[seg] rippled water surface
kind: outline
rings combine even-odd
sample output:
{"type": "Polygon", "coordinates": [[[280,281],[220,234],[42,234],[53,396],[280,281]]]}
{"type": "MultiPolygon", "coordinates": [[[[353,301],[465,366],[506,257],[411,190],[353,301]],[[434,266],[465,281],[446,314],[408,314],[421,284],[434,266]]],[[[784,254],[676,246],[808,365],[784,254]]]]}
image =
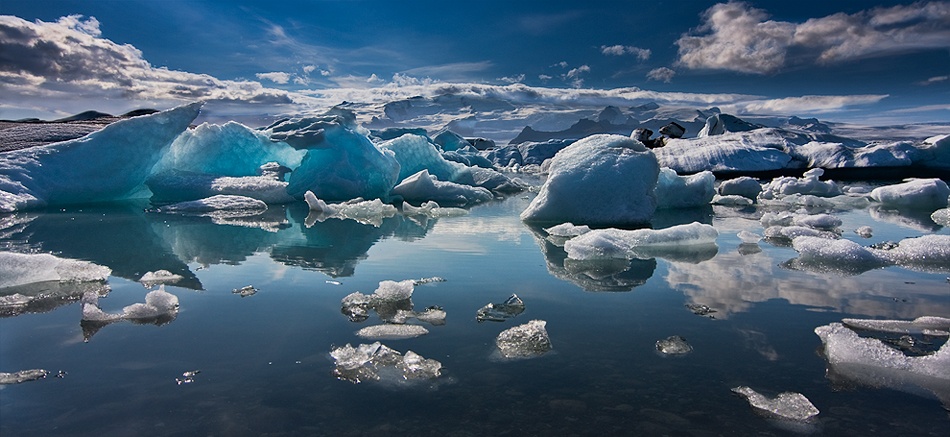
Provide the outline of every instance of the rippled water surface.
{"type": "MultiPolygon", "coordinates": [[[[942,403],[927,389],[870,386],[828,373],[815,328],[847,317],[909,319],[926,315],[950,317],[950,285],[947,271],[919,272],[895,266],[856,274],[794,270],[782,266],[798,254],[788,246],[767,241],[740,247],[739,230],[763,233],[758,220],[764,210],[719,207],[661,212],[653,222],[656,228],[697,221],[714,225],[720,233],[716,248],[652,259],[585,264],[574,262],[540,230],[518,220],[531,195],[520,195],[472,208],[467,216],[425,220],[398,215],[377,226],[333,219],[307,225],[305,204],[271,208],[265,215],[235,222],[143,212],[148,205],[135,203],[3,215],[0,249],[51,252],[63,258],[86,260],[111,268],[110,293],[98,302],[107,313],[142,300],[149,289],[136,281],[146,272],[165,269],[185,278],[165,288],[181,301],[178,316],[162,324],[115,323],[99,328],[81,325],[82,311],[77,299],[57,301],[0,319],[0,372],[43,367],[52,372],[47,379],[0,387],[0,435],[42,435],[782,435],[807,432],[828,435],[947,435],[950,419],[942,403]],[[428,336],[381,342],[402,353],[410,350],[442,364],[441,377],[420,382],[354,383],[336,378],[331,349],[373,341],[356,337],[356,330],[380,322],[375,312],[364,322],[352,322],[341,311],[341,298],[355,292],[372,293],[381,281],[444,277],[445,281],[416,286],[410,304],[417,310],[439,305],[448,313],[445,325],[427,325],[428,336]],[[803,393],[821,412],[814,424],[791,426],[760,416],[729,389],[745,385],[771,396],[784,391],[803,393]],[[537,319],[545,322],[554,349],[538,358],[511,361],[499,360],[494,339],[503,330],[537,319]],[[525,303],[525,312],[503,322],[476,322],[475,312],[489,302],[501,303],[515,292],[525,303]],[[694,349],[684,356],[668,357],[656,352],[655,341],[682,335],[694,349]],[[717,311],[706,316],[692,314],[687,304],[704,304],[717,311]],[[246,298],[231,292],[249,284],[260,291],[246,298]],[[201,370],[190,384],[175,380],[191,370],[201,370]]],[[[922,214],[859,210],[834,212],[843,222],[844,237],[864,245],[933,233],[948,234],[922,214]],[[875,236],[863,239],[852,230],[870,224],[875,236]]]]}

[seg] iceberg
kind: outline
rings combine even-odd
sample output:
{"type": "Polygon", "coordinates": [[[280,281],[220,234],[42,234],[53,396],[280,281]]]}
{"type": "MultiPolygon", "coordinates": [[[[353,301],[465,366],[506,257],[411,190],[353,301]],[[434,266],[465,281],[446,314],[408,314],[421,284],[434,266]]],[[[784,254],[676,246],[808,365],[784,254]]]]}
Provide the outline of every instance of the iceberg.
{"type": "Polygon", "coordinates": [[[521,214],[521,219],[528,222],[567,222],[590,225],[646,224],[653,216],[657,204],[655,192],[659,170],[656,158],[643,144],[630,138],[617,135],[594,135],[576,142],[559,152],[552,158],[547,179],[538,194],[521,214]]]}
{"type": "Polygon", "coordinates": [[[784,151],[793,144],[787,136],[777,129],[758,129],[753,131],[743,132],[728,132],[718,135],[688,139],[668,139],[664,147],[653,149],[661,166],[670,168],[681,174],[692,174],[707,170],[715,172],[729,171],[734,172],[756,172],[778,170],[786,168],[793,158],[784,151]]]}
{"type": "Polygon", "coordinates": [[[369,224],[377,227],[381,226],[383,219],[395,216],[397,210],[394,206],[385,204],[379,199],[368,201],[359,198],[341,203],[327,203],[320,199],[311,191],[306,191],[304,198],[311,212],[305,220],[305,225],[310,228],[315,222],[333,218],[344,220],[349,219],[364,224],[369,224]]]}
{"type": "Polygon", "coordinates": [[[763,196],[769,199],[796,194],[809,195],[825,197],[831,197],[843,194],[840,188],[834,181],[822,181],[818,179],[824,174],[824,170],[820,168],[814,168],[805,172],[801,178],[787,177],[779,177],[774,179],[763,187],[763,196]]]}
{"type": "Polygon", "coordinates": [[[45,378],[50,373],[46,370],[42,369],[30,369],[10,373],[4,372],[0,372],[0,385],[16,384],[45,378]]]}
{"type": "Polygon", "coordinates": [[[296,200],[286,192],[289,183],[271,176],[247,176],[239,177],[223,176],[175,170],[170,170],[152,175],[146,180],[146,184],[153,194],[152,202],[176,202],[193,200],[222,195],[231,195],[248,197],[260,200],[268,204],[283,204],[296,200]]]}
{"type": "Polygon", "coordinates": [[[889,346],[879,339],[862,337],[841,323],[832,323],[814,329],[824,345],[823,354],[828,363],[828,378],[834,380],[843,380],[873,387],[885,387],[920,395],[931,394],[941,400],[945,408],[950,407],[950,342],[944,344],[935,353],[921,356],[908,356],[900,350],[889,346]]]}
{"type": "Polygon", "coordinates": [[[515,294],[513,294],[502,303],[490,303],[477,310],[476,315],[477,322],[488,321],[492,321],[501,322],[518,315],[524,312],[525,308],[524,302],[515,294]]]}
{"type": "Polygon", "coordinates": [[[391,194],[401,196],[404,200],[417,202],[434,201],[442,204],[467,205],[489,201],[494,197],[488,189],[439,180],[424,169],[406,178],[392,189],[391,194]]]}
{"type": "Polygon", "coordinates": [[[370,344],[361,344],[356,347],[348,345],[330,350],[330,355],[335,362],[334,374],[338,379],[351,382],[355,384],[371,381],[388,385],[405,386],[438,378],[441,374],[441,363],[433,359],[427,359],[411,351],[407,351],[405,355],[378,342],[370,344]]]}
{"type": "Polygon", "coordinates": [[[167,270],[158,270],[156,271],[150,271],[144,274],[139,280],[146,288],[161,284],[174,284],[184,279],[184,277],[173,273],[167,270]]]}
{"type": "Polygon", "coordinates": [[[144,183],[149,174],[176,137],[183,132],[198,115],[202,103],[194,103],[158,113],[118,121],[84,137],[72,140],[8,152],[0,154],[0,211],[8,212],[51,205],[59,205],[109,201],[148,196],[144,183]]]}
{"type": "Polygon", "coordinates": [[[914,238],[903,239],[899,243],[875,248],[863,247],[849,240],[833,240],[811,236],[798,236],[792,242],[793,248],[800,253],[797,264],[822,270],[860,272],[891,265],[896,265],[928,271],[947,271],[950,267],[950,235],[932,234],[914,238]]]}
{"type": "Polygon", "coordinates": [[[124,307],[120,313],[107,313],[101,310],[98,302],[99,296],[90,292],[83,296],[82,321],[110,323],[124,319],[128,320],[149,322],[150,321],[159,321],[163,325],[176,317],[179,309],[178,297],[165,291],[162,284],[159,289],[149,292],[145,297],[145,303],[137,303],[124,307]]]}
{"type": "Polygon", "coordinates": [[[24,254],[9,252],[0,252],[0,289],[34,283],[53,281],[61,283],[105,282],[112,272],[109,268],[84,261],[61,258],[48,254],[24,254]]]}
{"type": "Polygon", "coordinates": [[[391,324],[384,324],[380,325],[368,326],[357,331],[356,335],[363,338],[380,340],[395,339],[404,339],[413,338],[428,334],[429,332],[425,327],[417,325],[391,324]]]}
{"type": "Polygon", "coordinates": [[[217,195],[210,197],[197,200],[181,202],[163,206],[157,209],[158,212],[167,213],[178,213],[194,215],[222,216],[230,216],[228,217],[256,215],[264,213],[268,208],[266,203],[260,200],[244,196],[228,195],[217,195]]]}
{"type": "Polygon", "coordinates": [[[935,211],[931,214],[931,219],[936,223],[941,226],[950,227],[950,208],[943,208],[935,211]]]}
{"type": "Polygon", "coordinates": [[[446,207],[440,206],[437,202],[431,201],[427,201],[417,207],[405,202],[402,205],[402,213],[405,215],[424,215],[432,218],[449,217],[454,217],[463,216],[468,214],[468,210],[462,208],[446,207]]]}
{"type": "Polygon", "coordinates": [[[755,200],[760,192],[762,192],[762,185],[754,178],[746,176],[741,176],[741,177],[725,180],[721,182],[718,188],[718,193],[723,196],[738,195],[753,200],[755,200]]]}
{"type": "Polygon", "coordinates": [[[569,258],[577,260],[585,260],[607,258],[631,259],[635,258],[646,259],[657,253],[668,251],[674,252],[678,249],[690,246],[714,246],[719,233],[713,226],[694,222],[690,224],[675,226],[660,230],[647,229],[625,230],[612,228],[594,230],[567,241],[563,247],[569,258]]]}
{"type": "Polygon", "coordinates": [[[193,129],[184,131],[174,141],[154,169],[154,174],[172,170],[222,176],[238,177],[259,175],[261,166],[271,162],[290,168],[298,168],[306,151],[294,149],[286,143],[271,141],[267,135],[236,122],[231,121],[221,125],[204,123],[193,129]]]}
{"type": "Polygon", "coordinates": [[[496,338],[496,345],[502,358],[508,360],[514,360],[527,359],[539,357],[552,349],[551,341],[545,328],[547,322],[540,320],[533,320],[525,324],[510,328],[500,333],[496,338]]]}
{"type": "Polygon", "coordinates": [[[933,209],[946,208],[948,204],[948,197],[950,197],[950,188],[947,183],[939,179],[915,179],[902,183],[875,188],[869,195],[870,198],[886,206],[901,208],[924,209],[933,209]]]}
{"type": "Polygon", "coordinates": [[[686,339],[680,336],[674,335],[656,342],[656,347],[657,351],[664,355],[683,355],[687,354],[693,350],[691,346],[686,341],[686,339]]]}
{"type": "Polygon", "coordinates": [[[767,397],[746,386],[741,386],[732,389],[732,391],[746,399],[753,408],[774,417],[787,420],[798,421],[809,421],[819,414],[819,410],[803,395],[799,393],[787,392],[783,392],[772,398],[767,397]]]}
{"type": "Polygon", "coordinates": [[[322,116],[282,120],[262,130],[273,141],[282,141],[297,149],[305,149],[306,153],[299,164],[290,175],[287,193],[295,198],[302,198],[306,191],[311,191],[321,198],[331,200],[347,200],[359,197],[367,199],[385,198],[398,179],[400,165],[391,151],[378,149],[370,140],[367,131],[356,124],[355,115],[348,111],[332,109],[322,116]]]}
{"type": "Polygon", "coordinates": [[[715,194],[715,177],[712,172],[706,171],[686,176],[680,176],[670,168],[660,168],[655,194],[657,201],[657,209],[687,208],[708,205],[715,194]]]}

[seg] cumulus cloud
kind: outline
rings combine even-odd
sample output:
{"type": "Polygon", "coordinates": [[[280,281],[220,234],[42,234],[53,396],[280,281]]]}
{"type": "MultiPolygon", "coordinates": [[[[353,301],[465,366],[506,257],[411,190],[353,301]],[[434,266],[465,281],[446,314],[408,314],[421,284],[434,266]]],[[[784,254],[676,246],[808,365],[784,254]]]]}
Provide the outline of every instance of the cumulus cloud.
{"type": "Polygon", "coordinates": [[[918,50],[950,48],[950,2],[920,2],[909,5],[875,8],[851,14],[839,13],[798,23],[770,20],[767,12],[743,2],[731,2],[714,5],[702,14],[703,23],[691,34],[684,34],[678,40],[679,64],[688,68],[725,70],[758,74],[771,74],[788,66],[791,53],[801,54],[793,62],[824,64],[918,50]]]}
{"type": "Polygon", "coordinates": [[[514,83],[520,83],[524,81],[526,75],[522,73],[522,74],[515,75],[502,77],[495,79],[501,82],[513,84],[514,83]]]}
{"type": "Polygon", "coordinates": [[[633,46],[616,45],[610,46],[605,45],[600,48],[602,54],[612,56],[634,55],[641,61],[649,59],[652,53],[651,49],[646,49],[633,46]]]}
{"type": "MultiPolygon", "coordinates": [[[[143,102],[178,103],[197,100],[231,102],[263,103],[276,105],[294,103],[291,94],[281,90],[266,88],[258,82],[221,80],[209,75],[172,70],[162,67],[155,67],[145,60],[141,51],[129,44],[120,44],[102,37],[98,20],[77,15],[59,18],[56,22],[28,21],[12,16],[0,16],[0,88],[8,99],[57,99],[68,100],[81,97],[143,102]],[[22,86],[28,81],[29,87],[22,86]]],[[[262,73],[264,78],[277,82],[287,80],[282,73],[262,73]]]]}
{"type": "Polygon", "coordinates": [[[665,83],[671,82],[676,73],[675,71],[667,67],[659,67],[661,68],[656,68],[648,72],[646,76],[650,80],[661,81],[665,83]]]}
{"type": "Polygon", "coordinates": [[[586,73],[589,73],[591,70],[588,65],[582,65],[568,71],[563,77],[567,80],[571,80],[571,85],[575,88],[579,88],[583,86],[584,80],[581,76],[586,73]]]}
{"type": "Polygon", "coordinates": [[[287,84],[291,78],[291,74],[283,72],[270,72],[268,73],[257,73],[256,76],[259,79],[264,80],[268,80],[278,84],[287,84]]]}

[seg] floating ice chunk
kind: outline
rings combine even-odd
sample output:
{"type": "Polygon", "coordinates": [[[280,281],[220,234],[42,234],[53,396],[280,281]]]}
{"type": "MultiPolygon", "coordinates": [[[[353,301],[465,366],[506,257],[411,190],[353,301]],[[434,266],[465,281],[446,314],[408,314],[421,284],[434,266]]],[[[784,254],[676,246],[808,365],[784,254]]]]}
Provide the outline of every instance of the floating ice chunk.
{"type": "Polygon", "coordinates": [[[950,227],[950,208],[944,208],[934,211],[931,215],[931,219],[936,223],[941,226],[950,227]]]}
{"type": "Polygon", "coordinates": [[[714,195],[710,203],[718,205],[729,206],[736,206],[741,207],[746,206],[750,206],[754,204],[753,200],[743,196],[737,195],[733,195],[723,196],[716,194],[718,195],[714,195]]]}
{"type": "Polygon", "coordinates": [[[680,176],[673,170],[665,167],[660,169],[655,192],[657,203],[657,209],[687,208],[708,205],[715,195],[715,177],[712,172],[706,171],[686,176],[680,176]]]}
{"type": "Polygon", "coordinates": [[[774,179],[763,187],[763,193],[768,198],[780,197],[795,194],[803,194],[827,197],[836,196],[842,194],[840,187],[833,181],[820,181],[819,178],[824,174],[824,170],[820,168],[814,168],[805,172],[802,178],[786,177],[779,177],[774,179]]]}
{"type": "Polygon", "coordinates": [[[167,270],[158,270],[153,272],[151,271],[144,274],[139,280],[144,286],[149,287],[160,284],[171,284],[176,283],[184,279],[183,276],[175,274],[167,270]]]}
{"type": "Polygon", "coordinates": [[[743,176],[737,178],[726,180],[721,183],[718,188],[718,193],[723,196],[738,195],[753,200],[755,200],[760,192],[762,192],[762,185],[755,179],[747,176],[743,176]]]}
{"type": "Polygon", "coordinates": [[[834,240],[812,236],[798,236],[792,240],[792,247],[799,252],[799,262],[820,266],[826,266],[830,269],[839,269],[860,271],[883,267],[888,264],[887,259],[880,255],[878,251],[860,246],[852,241],[844,239],[834,240]]]}
{"type": "Polygon", "coordinates": [[[931,209],[946,208],[948,204],[948,197],[950,197],[950,188],[943,180],[935,179],[915,179],[903,183],[875,188],[870,194],[870,198],[886,206],[920,209],[931,209]]]}
{"type": "Polygon", "coordinates": [[[417,325],[393,324],[384,324],[365,327],[357,331],[356,335],[363,338],[380,340],[395,339],[404,339],[413,338],[428,334],[429,332],[425,327],[417,325]]]}
{"type": "Polygon", "coordinates": [[[813,215],[795,215],[793,219],[793,224],[800,226],[804,226],[820,230],[833,230],[842,225],[842,220],[830,214],[815,214],[813,215]]]}
{"type": "Polygon", "coordinates": [[[408,203],[403,203],[402,208],[403,215],[423,215],[434,218],[449,217],[456,217],[463,216],[468,214],[468,210],[461,208],[447,207],[443,207],[434,201],[427,201],[416,207],[408,203]]]}
{"type": "Polygon", "coordinates": [[[579,260],[605,258],[639,258],[647,252],[665,249],[689,246],[714,245],[719,234],[713,226],[694,222],[690,224],[675,226],[660,230],[645,229],[631,230],[623,230],[614,228],[593,230],[566,242],[564,248],[570,258],[579,260]]]}
{"type": "Polygon", "coordinates": [[[391,322],[400,310],[411,311],[411,304],[409,300],[414,290],[415,283],[413,280],[395,281],[386,280],[380,282],[378,287],[371,296],[355,291],[341,300],[341,312],[347,315],[350,320],[356,322],[366,320],[369,316],[369,310],[375,310],[383,320],[391,322]]]}
{"type": "Polygon", "coordinates": [[[411,280],[397,281],[386,280],[380,282],[378,287],[374,292],[374,296],[382,300],[402,300],[411,298],[414,289],[415,281],[411,280]]]}
{"type": "Polygon", "coordinates": [[[760,223],[764,229],[765,228],[776,226],[780,227],[791,226],[795,218],[794,214],[788,213],[787,212],[779,213],[765,212],[760,219],[760,223]]]}
{"type": "Polygon", "coordinates": [[[901,240],[896,248],[879,251],[880,255],[890,263],[903,266],[928,270],[946,271],[950,270],[950,235],[933,234],[901,240]]]}
{"type": "Polygon", "coordinates": [[[657,204],[655,192],[659,170],[655,155],[641,143],[628,137],[616,135],[593,135],[576,142],[558,152],[551,160],[548,177],[538,194],[521,214],[521,220],[532,222],[569,222],[592,225],[612,225],[646,223],[652,218],[657,204]]]}
{"type": "Polygon", "coordinates": [[[656,342],[656,348],[659,353],[666,355],[683,355],[690,352],[694,349],[687,343],[686,339],[678,335],[674,335],[656,342]]]}
{"type": "Polygon", "coordinates": [[[391,190],[391,194],[401,196],[408,201],[435,201],[441,204],[466,205],[481,203],[493,199],[492,193],[485,188],[459,184],[440,180],[429,174],[427,169],[421,171],[406,178],[391,190]]]}
{"type": "Polygon", "coordinates": [[[758,129],[754,131],[742,132],[727,132],[723,134],[701,138],[679,139],[669,139],[665,146],[654,150],[661,165],[673,169],[679,173],[697,173],[705,170],[716,171],[743,171],[747,172],[777,170],[785,168],[793,158],[784,151],[791,145],[790,141],[778,129],[758,129]]]}
{"type": "Polygon", "coordinates": [[[496,339],[496,345],[501,355],[504,359],[526,359],[538,357],[544,354],[552,349],[551,341],[545,328],[547,322],[540,320],[534,320],[525,324],[510,328],[500,333],[496,339]]]}
{"type": "Polygon", "coordinates": [[[306,191],[312,191],[321,198],[331,200],[347,200],[359,197],[369,199],[385,197],[398,180],[400,165],[391,151],[378,149],[368,138],[368,132],[358,126],[355,121],[355,115],[350,112],[330,109],[324,116],[291,119],[282,121],[265,129],[264,133],[269,134],[272,140],[283,141],[295,148],[306,149],[307,153],[289,177],[287,193],[296,198],[302,197],[306,191]]]}
{"type": "Polygon", "coordinates": [[[478,322],[487,321],[496,321],[500,322],[518,315],[524,312],[525,308],[524,302],[515,294],[512,294],[505,302],[497,304],[491,303],[485,305],[476,312],[476,319],[478,322]]]}
{"type": "Polygon", "coordinates": [[[413,280],[413,284],[417,286],[420,285],[424,285],[434,283],[446,282],[446,279],[438,276],[432,276],[434,277],[429,277],[413,280]]]}
{"type": "Polygon", "coordinates": [[[829,365],[828,376],[845,379],[873,387],[885,387],[920,394],[928,392],[932,393],[941,400],[945,407],[950,406],[950,342],[946,343],[933,354],[921,356],[909,356],[877,339],[861,337],[855,332],[840,323],[833,323],[816,328],[815,332],[824,344],[823,353],[829,365]]]}
{"type": "Polygon", "coordinates": [[[288,183],[269,176],[248,176],[240,177],[220,176],[209,174],[172,170],[153,174],[145,183],[153,193],[152,202],[172,202],[194,200],[220,195],[230,195],[254,198],[269,204],[280,204],[292,202],[294,198],[287,193],[288,183]]]}
{"type": "Polygon", "coordinates": [[[861,226],[855,230],[855,233],[860,236],[864,238],[871,238],[873,235],[873,229],[869,226],[861,226]]]}
{"type": "Polygon", "coordinates": [[[344,220],[348,219],[378,227],[382,224],[384,219],[395,216],[398,211],[393,205],[385,204],[380,200],[376,199],[367,201],[360,198],[341,203],[333,203],[329,204],[318,198],[312,191],[307,191],[303,196],[310,209],[311,213],[304,223],[309,227],[318,221],[322,222],[330,218],[334,218],[344,220]]]}
{"type": "Polygon", "coordinates": [[[754,244],[759,242],[762,238],[762,236],[748,231],[742,230],[737,235],[740,240],[744,243],[749,244],[754,244]]]}
{"type": "Polygon", "coordinates": [[[252,285],[248,285],[243,287],[231,290],[233,294],[237,294],[241,297],[247,297],[255,295],[259,290],[252,285]]]}
{"type": "Polygon", "coordinates": [[[356,383],[371,381],[394,385],[404,385],[438,378],[441,373],[441,363],[433,359],[427,359],[411,351],[407,351],[405,355],[378,342],[370,344],[361,344],[354,348],[350,344],[331,350],[330,355],[335,361],[336,366],[334,372],[338,379],[356,383]]]}
{"type": "Polygon", "coordinates": [[[194,103],[154,114],[120,120],[84,137],[72,140],[8,152],[0,154],[0,211],[12,211],[43,206],[108,201],[149,196],[143,185],[151,170],[174,139],[185,130],[198,115],[201,103],[194,103]]]}
{"type": "Polygon", "coordinates": [[[222,214],[228,216],[245,216],[263,214],[267,209],[267,204],[260,200],[245,196],[229,195],[217,195],[197,200],[181,202],[163,206],[157,209],[158,212],[169,213],[178,213],[217,216],[222,214]]]}
{"type": "Polygon", "coordinates": [[[543,229],[549,236],[570,238],[585,234],[586,233],[591,231],[590,227],[586,225],[582,225],[578,226],[568,222],[548,228],[543,229]]]}
{"type": "Polygon", "coordinates": [[[182,373],[182,376],[176,378],[176,383],[179,385],[185,384],[189,384],[195,382],[196,376],[202,371],[198,370],[193,370],[191,371],[186,371],[182,373]]]}
{"type": "Polygon", "coordinates": [[[779,393],[775,398],[769,398],[746,386],[741,386],[732,389],[733,392],[745,398],[753,408],[778,418],[796,421],[807,421],[813,418],[819,414],[819,410],[803,395],[799,393],[787,392],[779,393]]]}
{"type": "Polygon", "coordinates": [[[802,226],[773,226],[765,229],[764,234],[766,238],[773,240],[784,240],[791,241],[799,237],[806,236],[830,240],[838,239],[839,235],[833,232],[820,230],[802,226]]]}
{"type": "Polygon", "coordinates": [[[928,316],[923,316],[911,321],[895,320],[858,319],[848,318],[842,320],[843,324],[853,329],[858,329],[881,332],[908,334],[923,334],[931,336],[941,336],[945,337],[950,336],[950,319],[944,317],[928,316]]]}
{"type": "Polygon", "coordinates": [[[84,261],[61,258],[48,254],[24,254],[8,252],[0,252],[0,288],[10,287],[47,281],[68,282],[85,282],[106,281],[111,273],[111,269],[84,261]]]}
{"type": "Polygon", "coordinates": [[[125,319],[137,321],[164,321],[168,319],[174,319],[178,312],[179,306],[179,301],[176,295],[164,291],[164,284],[159,289],[149,292],[145,298],[145,303],[138,303],[127,306],[119,313],[104,313],[99,306],[98,300],[99,296],[93,293],[88,293],[83,296],[83,303],[82,312],[84,321],[108,323],[125,319]]]}
{"type": "Polygon", "coordinates": [[[50,373],[43,369],[30,369],[10,373],[0,372],[0,385],[15,384],[46,378],[45,377],[50,373]]]}

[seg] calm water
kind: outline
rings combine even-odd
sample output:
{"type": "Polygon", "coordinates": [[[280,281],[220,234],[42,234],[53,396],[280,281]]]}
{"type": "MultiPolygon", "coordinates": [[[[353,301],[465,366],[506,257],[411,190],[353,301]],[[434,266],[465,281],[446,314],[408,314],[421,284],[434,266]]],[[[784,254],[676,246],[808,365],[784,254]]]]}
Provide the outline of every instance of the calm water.
{"type": "MultiPolygon", "coordinates": [[[[791,248],[764,242],[741,249],[736,233],[743,229],[761,234],[760,211],[717,207],[663,213],[655,218],[656,228],[699,220],[719,229],[718,250],[677,257],[585,266],[566,261],[564,252],[517,219],[530,197],[521,195],[473,208],[467,216],[425,221],[396,216],[376,226],[332,219],[307,228],[305,204],[271,208],[265,216],[235,224],[214,224],[210,219],[145,213],[140,203],[78,208],[5,216],[0,245],[5,250],[30,248],[111,267],[110,294],[99,302],[105,312],[143,301],[148,290],[135,280],[148,271],[164,269],[186,276],[184,281],[165,289],[181,299],[178,317],[163,326],[122,322],[83,332],[80,303],[68,300],[40,311],[0,319],[0,372],[40,367],[66,376],[0,387],[0,433],[4,435],[441,435],[783,435],[801,431],[827,435],[948,435],[949,415],[935,397],[829,379],[814,328],[847,317],[908,319],[926,315],[950,317],[950,288],[946,273],[923,273],[895,267],[852,275],[788,270],[781,265],[797,255],[791,248]],[[404,385],[347,382],[334,378],[330,349],[347,344],[371,343],[354,335],[359,328],[380,322],[376,316],[357,324],[341,313],[340,299],[355,291],[371,294],[380,281],[435,277],[447,281],[417,286],[411,300],[417,310],[436,304],[447,311],[447,323],[416,339],[382,341],[402,353],[410,350],[443,364],[442,376],[428,384],[404,385]],[[758,415],[729,389],[741,384],[771,395],[784,391],[802,392],[822,411],[811,427],[791,430],[758,415]],[[503,330],[535,319],[546,320],[554,350],[540,358],[508,362],[492,359],[495,337],[503,330]],[[489,302],[501,302],[514,292],[524,300],[527,311],[505,322],[475,322],[475,311],[489,302]],[[695,350],[682,357],[663,357],[655,351],[655,341],[674,335],[684,336],[695,350]],[[701,303],[716,309],[715,318],[694,315],[684,305],[701,303]],[[175,377],[200,368],[194,383],[178,385],[175,377]],[[245,299],[231,292],[249,284],[261,290],[245,299]]],[[[923,216],[897,215],[861,210],[834,213],[844,221],[845,237],[866,244],[947,231],[923,216]],[[863,224],[874,227],[875,237],[862,240],[852,231],[863,224]]]]}

